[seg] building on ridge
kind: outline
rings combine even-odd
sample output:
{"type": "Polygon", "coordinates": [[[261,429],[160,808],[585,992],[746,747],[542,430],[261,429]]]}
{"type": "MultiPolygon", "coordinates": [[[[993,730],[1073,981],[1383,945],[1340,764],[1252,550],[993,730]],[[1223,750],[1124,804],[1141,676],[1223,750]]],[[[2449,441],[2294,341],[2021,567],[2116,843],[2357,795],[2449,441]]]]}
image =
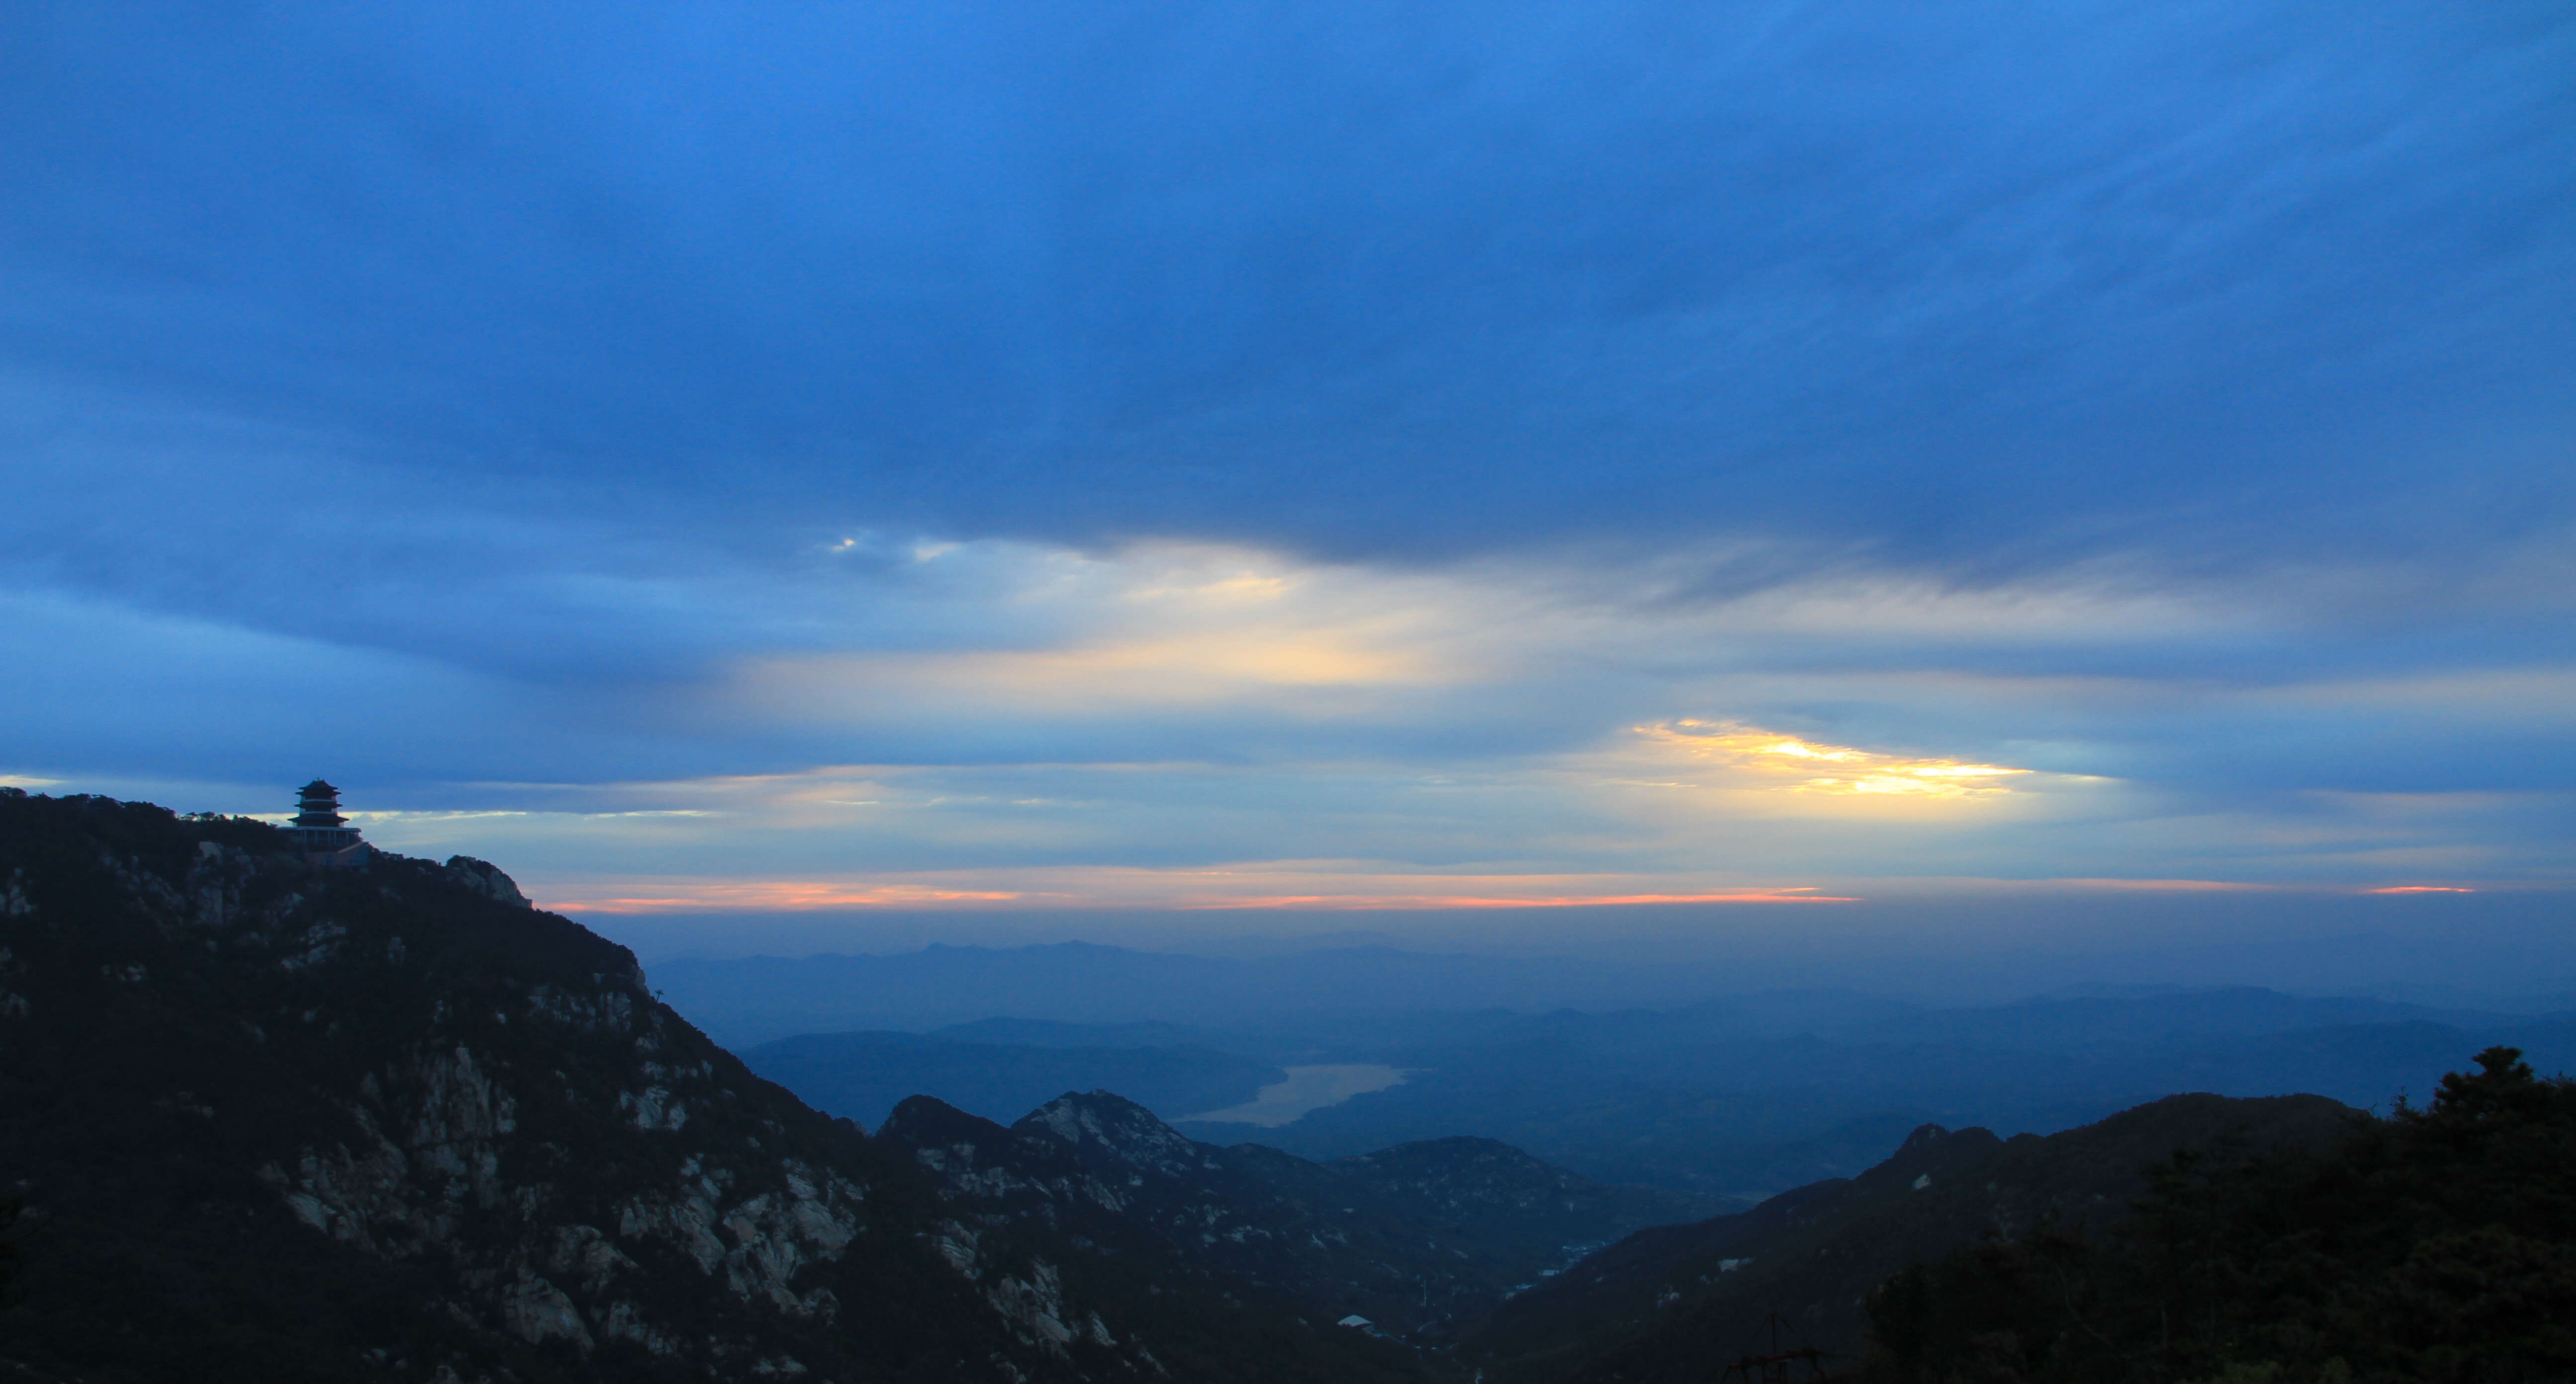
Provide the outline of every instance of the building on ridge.
{"type": "Polygon", "coordinates": [[[318,777],[299,790],[298,814],[286,829],[292,844],[312,864],[342,866],[362,865],[372,850],[339,812],[338,789],[318,777]]]}

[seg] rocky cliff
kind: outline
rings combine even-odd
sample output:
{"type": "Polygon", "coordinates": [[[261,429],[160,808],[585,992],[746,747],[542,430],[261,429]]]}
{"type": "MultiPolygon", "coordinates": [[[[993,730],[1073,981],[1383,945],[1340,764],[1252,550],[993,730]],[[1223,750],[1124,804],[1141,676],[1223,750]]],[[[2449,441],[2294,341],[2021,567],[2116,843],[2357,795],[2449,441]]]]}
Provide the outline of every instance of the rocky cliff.
{"type": "Polygon", "coordinates": [[[479,860],[436,865],[381,853],[363,870],[310,869],[261,822],[180,818],[150,805],[0,795],[0,1196],[23,1199],[21,1302],[0,1316],[0,1361],[31,1380],[1031,1380],[1412,1378],[1411,1353],[1301,1322],[1254,1289],[1202,1273],[1155,1279],[1044,1223],[944,1202],[910,1146],[891,1147],[763,1082],[655,999],[630,954],[562,918],[531,909],[502,872],[479,860]]]}
{"type": "Polygon", "coordinates": [[[1034,1220],[1092,1240],[1146,1241],[1195,1271],[1260,1286],[1324,1321],[1356,1314],[1414,1343],[1445,1344],[1520,1288],[1552,1272],[1595,1243],[1675,1216],[1684,1198],[1651,1190],[1605,1187],[1491,1140],[1456,1137],[1320,1164],[1257,1145],[1222,1147],[1194,1142],[1120,1095],[1097,1090],[1055,1099],[1008,1128],[920,1096],[902,1104],[880,1132],[883,1139],[910,1147],[921,1165],[941,1176],[950,1203],[989,1215],[1034,1220]]]}

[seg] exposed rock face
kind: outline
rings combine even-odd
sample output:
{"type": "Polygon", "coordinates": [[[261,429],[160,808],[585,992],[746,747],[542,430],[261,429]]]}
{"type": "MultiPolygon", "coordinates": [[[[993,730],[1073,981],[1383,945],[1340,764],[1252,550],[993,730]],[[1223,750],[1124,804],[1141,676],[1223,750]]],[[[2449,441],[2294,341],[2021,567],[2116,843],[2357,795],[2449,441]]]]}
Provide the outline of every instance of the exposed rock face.
{"type": "Polygon", "coordinates": [[[1600,1186],[1493,1141],[1468,1138],[1431,1141],[1322,1165],[1257,1145],[1222,1147],[1195,1143],[1117,1094],[1097,1091],[1055,1099],[1007,1129],[922,1096],[900,1105],[880,1132],[942,1178],[952,1204],[1055,1226],[1087,1239],[1141,1228],[1198,1267],[1282,1292],[1324,1321],[1356,1312],[1403,1336],[1436,1342],[1487,1313],[1513,1289],[1572,1259],[1576,1234],[1604,1239],[1651,1222],[1670,1204],[1661,1194],[1600,1186]]]}
{"type": "Polygon", "coordinates": [[[475,858],[456,855],[446,860],[446,869],[451,876],[470,890],[499,902],[520,907],[534,907],[509,876],[491,863],[475,858]]]}
{"type": "Polygon", "coordinates": [[[1198,1275],[1148,1282],[1131,1272],[1076,1271],[1083,1250],[1049,1229],[943,1207],[917,1162],[760,1080],[651,997],[629,952],[527,904],[504,874],[469,860],[441,866],[381,854],[361,870],[314,870],[259,822],[183,820],[145,804],[0,795],[0,1192],[27,1201],[26,1302],[0,1321],[0,1369],[89,1380],[623,1380],[755,1378],[976,1380],[1410,1378],[1417,1372],[1399,1352],[1366,1353],[1198,1275]]]}

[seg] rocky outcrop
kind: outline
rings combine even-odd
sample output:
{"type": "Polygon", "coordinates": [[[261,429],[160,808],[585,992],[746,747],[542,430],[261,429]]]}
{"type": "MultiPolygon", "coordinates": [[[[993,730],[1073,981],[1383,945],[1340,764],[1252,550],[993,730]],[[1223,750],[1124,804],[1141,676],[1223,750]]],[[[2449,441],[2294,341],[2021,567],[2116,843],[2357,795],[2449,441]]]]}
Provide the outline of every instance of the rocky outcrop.
{"type": "Polygon", "coordinates": [[[1084,1240],[1140,1227],[1187,1264],[1274,1291],[1324,1322],[1357,1312],[1395,1335],[1438,1342],[1479,1319],[1518,1287],[1570,1261],[1582,1247],[1647,1224],[1665,1203],[1658,1195],[1603,1187],[1488,1139],[1443,1139],[1322,1165],[1256,1145],[1221,1147],[1192,1142],[1141,1107],[1108,1091],[1060,1096],[1007,1128],[921,1096],[899,1105],[879,1132],[941,1178],[952,1205],[1057,1226],[1084,1240]]]}
{"type": "Polygon", "coordinates": [[[149,805],[0,797],[0,1165],[28,1207],[28,1297],[0,1333],[0,1373],[97,1379],[582,1381],[729,1378],[991,1380],[1410,1378],[1400,1356],[1370,1358],[1186,1270],[1141,1278],[1133,1263],[1101,1264],[1049,1225],[991,1218],[943,1205],[919,1163],[755,1076],[651,996],[631,955],[562,918],[530,909],[505,874],[462,858],[442,866],[379,853],[361,869],[315,869],[260,822],[179,819],[149,805]]]}
{"type": "Polygon", "coordinates": [[[534,907],[508,875],[489,862],[456,854],[448,858],[444,866],[450,876],[470,890],[498,902],[524,908],[534,907]]]}

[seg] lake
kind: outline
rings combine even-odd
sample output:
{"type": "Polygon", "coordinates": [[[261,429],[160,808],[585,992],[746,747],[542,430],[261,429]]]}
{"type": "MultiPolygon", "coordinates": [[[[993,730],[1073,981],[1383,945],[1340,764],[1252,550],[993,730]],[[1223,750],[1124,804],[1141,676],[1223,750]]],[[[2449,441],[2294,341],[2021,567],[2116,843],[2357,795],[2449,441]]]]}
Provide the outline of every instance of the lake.
{"type": "Polygon", "coordinates": [[[1311,1111],[1335,1105],[1357,1095],[1385,1089],[1401,1083],[1407,1074],[1401,1069],[1377,1063],[1285,1067],[1286,1080],[1261,1087],[1253,1101],[1222,1110],[1182,1117],[1187,1120],[1244,1123],[1266,1128],[1287,1125],[1311,1111]]]}

